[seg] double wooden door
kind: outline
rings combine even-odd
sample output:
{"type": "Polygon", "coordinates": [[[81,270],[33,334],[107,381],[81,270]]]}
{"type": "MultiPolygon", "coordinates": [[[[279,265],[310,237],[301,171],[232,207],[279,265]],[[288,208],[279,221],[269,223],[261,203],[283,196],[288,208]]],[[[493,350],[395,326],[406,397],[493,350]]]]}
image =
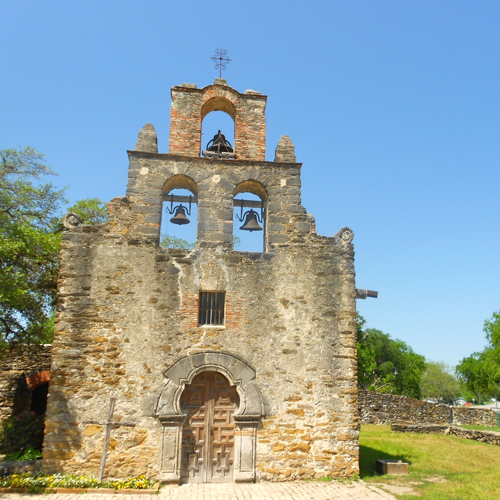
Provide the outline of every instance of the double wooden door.
{"type": "Polygon", "coordinates": [[[239,402],[237,393],[224,376],[216,372],[203,372],[194,378],[191,384],[186,386],[181,398],[181,411],[187,415],[182,434],[181,467],[181,480],[185,483],[233,482],[234,466],[234,441],[235,429],[233,415],[237,409],[239,402]]]}

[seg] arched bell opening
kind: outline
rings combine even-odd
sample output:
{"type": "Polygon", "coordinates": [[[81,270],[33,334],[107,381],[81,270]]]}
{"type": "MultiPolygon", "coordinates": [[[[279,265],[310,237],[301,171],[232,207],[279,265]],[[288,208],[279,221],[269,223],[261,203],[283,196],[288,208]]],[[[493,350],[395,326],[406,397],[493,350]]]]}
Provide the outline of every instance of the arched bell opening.
{"type": "Polygon", "coordinates": [[[236,387],[231,385],[226,377],[218,371],[203,371],[194,377],[190,384],[185,386],[180,399],[180,410],[185,416],[182,430],[181,461],[180,466],[182,483],[191,483],[232,482],[234,478],[235,452],[235,433],[236,429],[234,416],[237,412],[240,402],[236,387]]]}
{"type": "Polygon", "coordinates": [[[266,251],[266,217],[267,193],[264,187],[257,181],[249,180],[241,183],[237,186],[234,192],[233,215],[233,246],[234,250],[240,251],[261,252],[266,251]]]}
{"type": "Polygon", "coordinates": [[[198,190],[195,182],[189,177],[182,175],[176,175],[167,180],[162,190],[163,198],[160,238],[160,246],[168,248],[191,249],[196,246],[197,236],[197,228],[198,212],[197,208],[198,196],[198,190]]]}
{"type": "Polygon", "coordinates": [[[236,111],[233,104],[229,101],[221,97],[217,97],[207,101],[203,107],[201,113],[202,124],[201,133],[201,155],[205,157],[228,159],[235,159],[235,123],[236,111]]]}

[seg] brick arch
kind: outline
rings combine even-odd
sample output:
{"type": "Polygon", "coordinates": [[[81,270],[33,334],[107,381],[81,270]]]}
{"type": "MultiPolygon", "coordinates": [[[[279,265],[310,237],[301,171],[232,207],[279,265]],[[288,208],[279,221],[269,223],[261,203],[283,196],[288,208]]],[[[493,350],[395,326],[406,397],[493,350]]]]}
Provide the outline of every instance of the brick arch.
{"type": "Polygon", "coordinates": [[[211,98],[203,104],[201,111],[201,121],[211,112],[216,111],[221,111],[227,113],[235,121],[236,115],[236,108],[234,103],[230,100],[225,97],[220,96],[216,96],[211,98]]]}
{"type": "Polygon", "coordinates": [[[199,157],[201,149],[201,131],[203,118],[211,111],[222,111],[227,113],[235,120],[235,139],[234,150],[237,159],[263,161],[265,160],[265,142],[266,128],[265,113],[266,97],[257,93],[241,94],[225,84],[216,83],[201,89],[190,87],[172,87],[172,98],[169,154],[193,157],[199,157]]]}
{"type": "Polygon", "coordinates": [[[51,370],[43,370],[27,376],[26,377],[26,383],[30,389],[34,389],[46,383],[50,382],[50,376],[51,370]]]}

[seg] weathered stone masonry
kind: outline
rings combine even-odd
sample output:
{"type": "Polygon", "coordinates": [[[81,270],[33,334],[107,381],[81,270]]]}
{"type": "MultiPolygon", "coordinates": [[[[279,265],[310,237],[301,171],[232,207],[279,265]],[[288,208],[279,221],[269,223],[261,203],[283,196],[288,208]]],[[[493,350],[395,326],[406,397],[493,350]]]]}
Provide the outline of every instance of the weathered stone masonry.
{"type": "MultiPolygon", "coordinates": [[[[215,84],[200,90],[190,86],[172,88],[170,154],[156,154],[156,136],[151,125],[142,130],[135,151],[129,151],[129,180],[126,197],[116,198],[109,203],[109,222],[99,227],[82,226],[73,220],[63,237],[59,290],[60,297],[55,339],[44,452],[44,465],[48,472],[63,471],[97,474],[104,440],[103,426],[87,423],[91,420],[106,420],[110,396],[117,397],[114,420],[133,421],[137,426],[113,428],[105,475],[115,477],[143,474],[160,477],[165,482],[216,480],[291,480],[301,477],[348,476],[358,472],[358,423],[354,262],[352,231],[344,227],[332,238],[315,234],[314,220],[300,204],[300,164],[296,162],[290,138],[282,138],[274,163],[265,161],[265,97],[255,93],[240,94],[218,79],[215,84]],[[221,405],[231,393],[237,409],[222,431],[220,452],[215,453],[208,477],[200,472],[210,466],[197,450],[184,457],[186,443],[201,427],[190,428],[187,395],[203,394],[202,377],[221,388],[221,405]],[[180,187],[191,190],[198,205],[197,242],[195,250],[169,250],[158,246],[163,201],[171,190],[180,187]],[[234,195],[248,191],[260,196],[265,205],[265,253],[236,252],[232,248],[234,195]],[[204,114],[219,109],[232,115],[236,123],[235,160],[200,158],[199,132],[204,114]],[[200,291],[225,292],[226,314],[224,325],[198,326],[198,299],[200,291]]],[[[228,415],[215,409],[214,419],[228,415]]],[[[206,436],[204,447],[218,438],[206,436]]]]}

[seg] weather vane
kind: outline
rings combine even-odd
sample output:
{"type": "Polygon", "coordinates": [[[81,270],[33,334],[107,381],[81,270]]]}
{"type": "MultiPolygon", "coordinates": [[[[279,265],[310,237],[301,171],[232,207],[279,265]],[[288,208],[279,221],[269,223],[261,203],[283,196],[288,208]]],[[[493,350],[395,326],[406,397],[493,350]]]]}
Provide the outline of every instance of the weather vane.
{"type": "Polygon", "coordinates": [[[216,54],[210,58],[215,62],[215,69],[219,69],[220,75],[219,77],[221,78],[222,72],[226,70],[226,64],[228,64],[231,60],[230,58],[226,57],[227,53],[227,50],[223,50],[222,48],[220,49],[216,49],[215,53],[216,54]]]}

